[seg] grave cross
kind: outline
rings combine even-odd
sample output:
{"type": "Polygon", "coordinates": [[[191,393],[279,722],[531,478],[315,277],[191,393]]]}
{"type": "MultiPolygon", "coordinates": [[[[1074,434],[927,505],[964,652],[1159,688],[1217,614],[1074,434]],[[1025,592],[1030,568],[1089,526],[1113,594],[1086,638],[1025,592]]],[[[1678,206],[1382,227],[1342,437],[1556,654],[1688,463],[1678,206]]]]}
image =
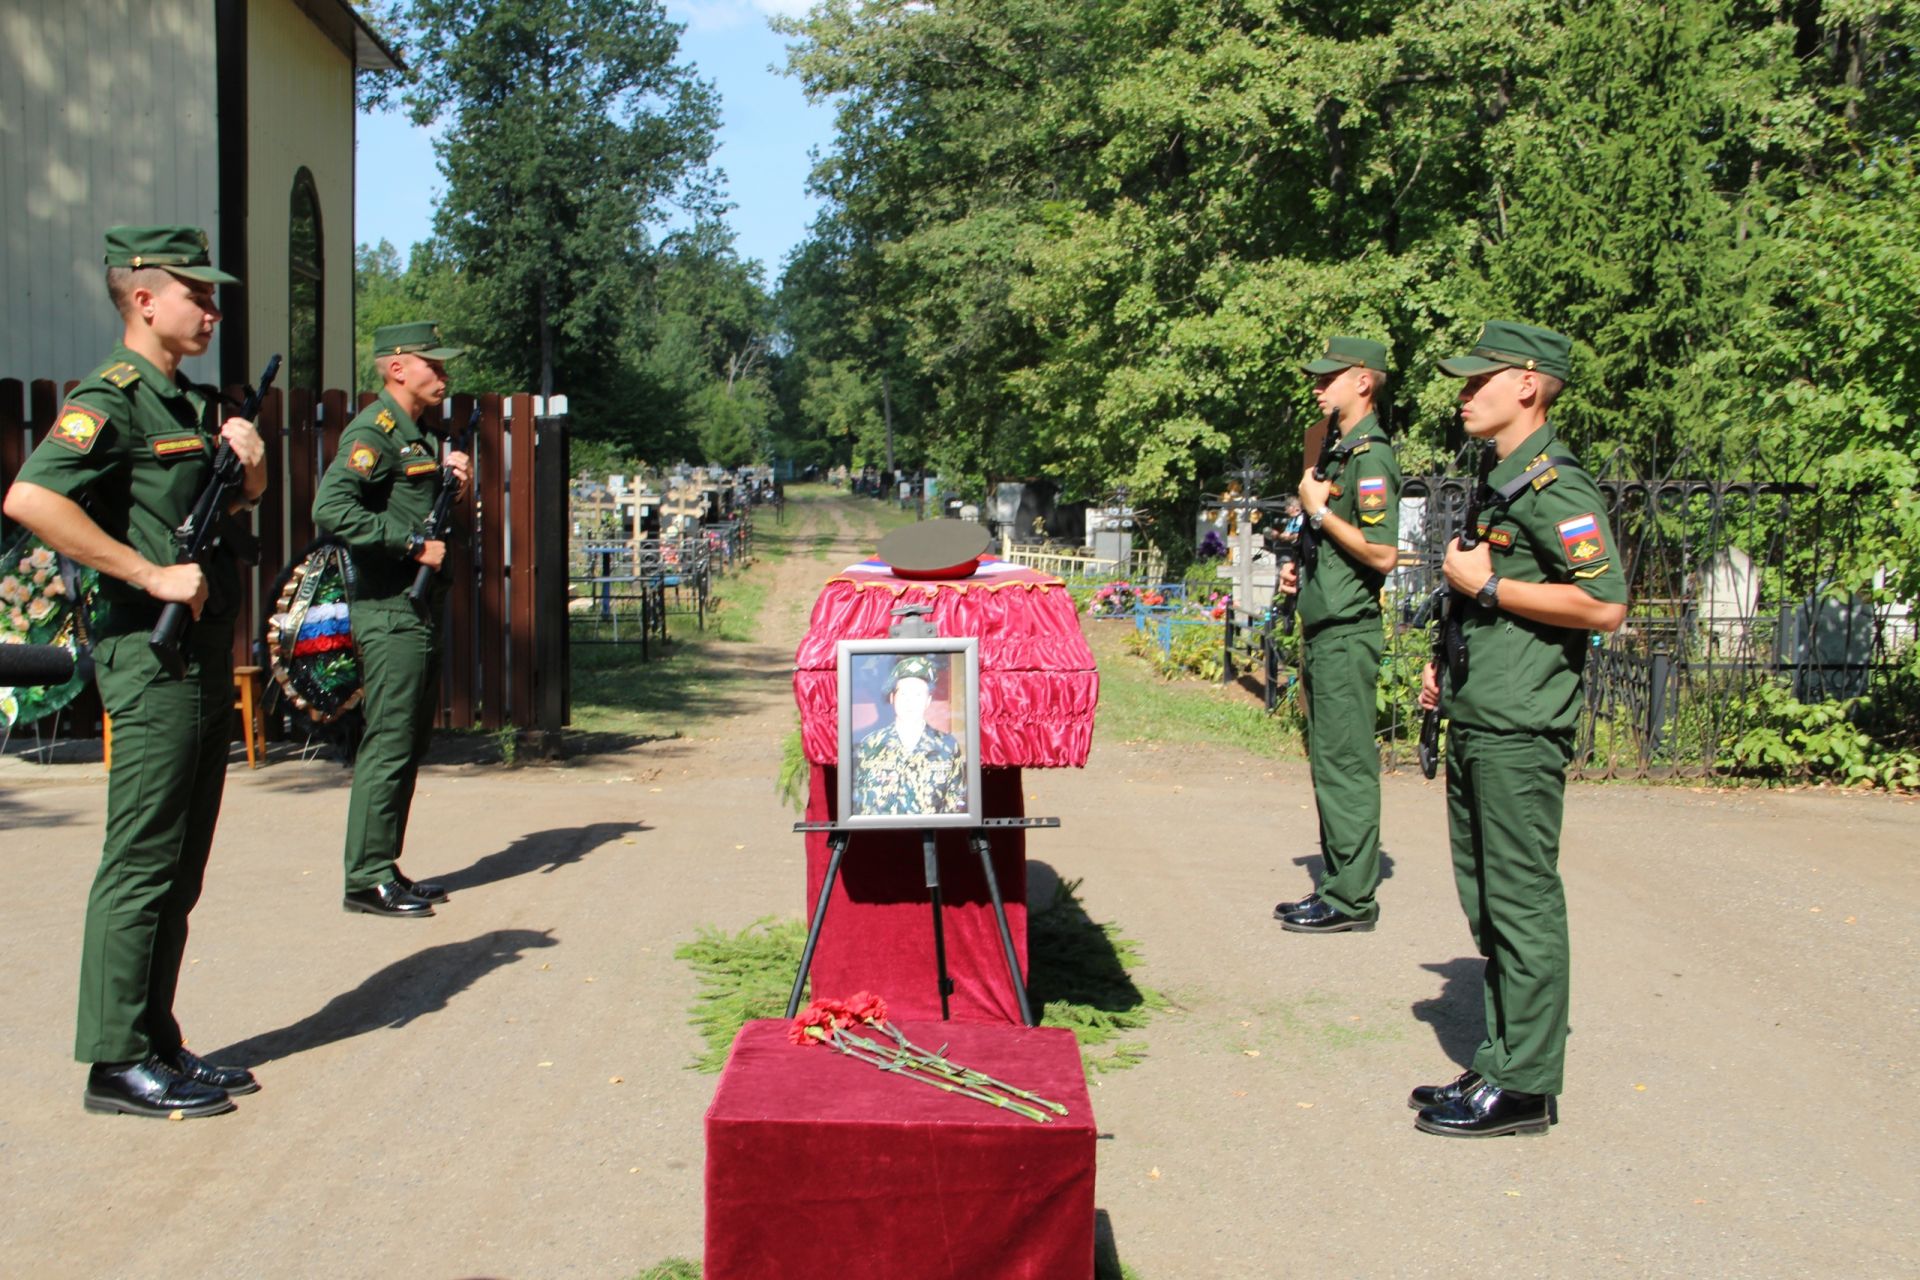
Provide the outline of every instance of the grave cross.
{"type": "Polygon", "coordinates": [[[1235,600],[1244,608],[1253,597],[1253,512],[1284,512],[1289,502],[1286,498],[1261,498],[1256,491],[1270,475],[1269,469],[1257,464],[1252,453],[1246,453],[1242,458],[1239,468],[1227,474],[1227,479],[1240,485],[1238,496],[1224,495],[1220,506],[1225,510],[1243,513],[1236,531],[1236,545],[1235,600]]]}

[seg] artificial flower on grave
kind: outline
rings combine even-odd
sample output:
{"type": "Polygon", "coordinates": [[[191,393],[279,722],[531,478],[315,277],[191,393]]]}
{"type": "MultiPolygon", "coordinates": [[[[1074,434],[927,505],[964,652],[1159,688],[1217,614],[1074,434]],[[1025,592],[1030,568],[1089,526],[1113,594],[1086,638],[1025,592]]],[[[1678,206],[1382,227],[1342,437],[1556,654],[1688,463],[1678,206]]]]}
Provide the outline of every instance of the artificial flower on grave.
{"type": "Polygon", "coordinates": [[[789,1029],[789,1041],[800,1046],[823,1045],[889,1073],[1019,1114],[1041,1124],[1068,1113],[1064,1106],[949,1060],[942,1051],[932,1052],[911,1043],[890,1019],[884,1000],[871,992],[860,992],[845,1000],[816,999],[794,1019],[789,1029]],[[860,1032],[862,1027],[877,1031],[893,1042],[888,1045],[860,1032]]]}

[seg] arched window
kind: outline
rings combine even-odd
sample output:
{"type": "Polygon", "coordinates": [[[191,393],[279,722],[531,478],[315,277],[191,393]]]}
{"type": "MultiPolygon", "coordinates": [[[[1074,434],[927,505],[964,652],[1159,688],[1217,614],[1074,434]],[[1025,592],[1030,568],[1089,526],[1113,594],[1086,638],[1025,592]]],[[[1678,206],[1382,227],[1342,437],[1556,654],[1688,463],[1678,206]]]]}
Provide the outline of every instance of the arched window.
{"type": "Polygon", "coordinates": [[[295,175],[291,194],[289,234],[289,339],[287,387],[315,390],[322,389],[324,317],[324,245],[317,187],[309,170],[302,166],[295,175]]]}

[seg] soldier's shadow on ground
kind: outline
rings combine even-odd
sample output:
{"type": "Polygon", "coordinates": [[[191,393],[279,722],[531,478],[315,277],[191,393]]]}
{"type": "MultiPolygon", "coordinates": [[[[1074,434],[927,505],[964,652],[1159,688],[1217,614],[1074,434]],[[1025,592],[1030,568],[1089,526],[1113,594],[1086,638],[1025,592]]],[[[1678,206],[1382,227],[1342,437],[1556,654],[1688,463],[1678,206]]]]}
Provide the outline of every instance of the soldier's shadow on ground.
{"type": "Polygon", "coordinates": [[[535,872],[545,875],[577,862],[592,852],[627,835],[652,829],[639,821],[594,823],[579,827],[554,829],[526,834],[516,838],[505,849],[485,855],[466,868],[448,873],[415,873],[417,879],[429,879],[443,886],[450,894],[535,872]]]}
{"type": "MultiPolygon", "coordinates": [[[[1308,854],[1297,857],[1292,860],[1294,864],[1307,870],[1312,881],[1317,886],[1325,877],[1325,860],[1320,854],[1308,854]]],[[[1386,849],[1382,848],[1380,856],[1380,880],[1392,879],[1394,872],[1394,859],[1386,849]]]]}
{"type": "Polygon", "coordinates": [[[419,1017],[445,1009],[450,999],[496,969],[518,962],[526,951],[558,945],[551,932],[519,929],[494,931],[466,941],[425,948],[370,975],[354,989],[336,996],[319,1010],[287,1026],[257,1035],[201,1055],[211,1061],[251,1067],[381,1029],[402,1027],[419,1017]]]}
{"type": "Polygon", "coordinates": [[[1462,1067],[1468,1066],[1483,1037],[1483,985],[1484,961],[1478,956],[1460,958],[1437,964],[1424,964],[1420,967],[1443,977],[1440,993],[1431,999],[1413,1002],[1411,1011],[1415,1019],[1431,1026],[1443,1052],[1462,1067]]]}

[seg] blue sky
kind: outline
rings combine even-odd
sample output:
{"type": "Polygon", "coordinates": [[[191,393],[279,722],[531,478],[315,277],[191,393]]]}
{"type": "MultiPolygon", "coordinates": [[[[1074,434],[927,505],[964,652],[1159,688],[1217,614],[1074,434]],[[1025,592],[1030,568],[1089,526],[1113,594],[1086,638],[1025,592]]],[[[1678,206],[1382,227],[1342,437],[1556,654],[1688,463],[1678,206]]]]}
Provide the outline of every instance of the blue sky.
{"type": "MultiPolygon", "coordinates": [[[[785,65],[785,39],[767,28],[768,15],[803,13],[806,0],[665,0],[670,18],[686,25],[681,37],[681,61],[694,63],[701,77],[714,83],[720,95],[722,119],[715,162],[727,174],[729,195],[737,207],[729,214],[742,258],[757,258],[766,266],[768,286],[776,282],[786,253],[802,239],[819,203],[805,192],[810,147],[826,148],[832,140],[832,107],[808,105],[797,82],[768,68],[785,65]]],[[[435,203],[444,189],[431,149],[431,130],[414,128],[400,112],[360,116],[355,238],[366,244],[385,238],[399,247],[403,262],[409,246],[429,235],[435,203]],[[418,174],[418,180],[394,181],[391,174],[418,174]]]]}

